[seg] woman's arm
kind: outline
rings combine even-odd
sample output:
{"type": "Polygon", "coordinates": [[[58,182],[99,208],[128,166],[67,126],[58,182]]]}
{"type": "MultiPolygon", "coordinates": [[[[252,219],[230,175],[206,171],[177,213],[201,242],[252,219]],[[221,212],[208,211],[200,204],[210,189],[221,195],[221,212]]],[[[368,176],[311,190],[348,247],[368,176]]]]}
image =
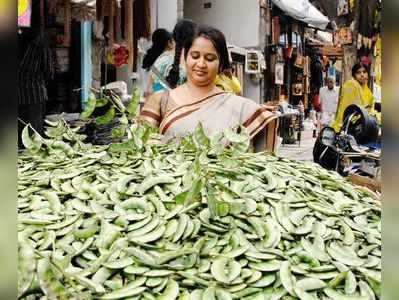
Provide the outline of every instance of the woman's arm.
{"type": "Polygon", "coordinates": [[[153,93],[153,91],[152,86],[154,81],[153,79],[153,75],[151,71],[150,72],[148,78],[147,85],[144,95],[144,96],[147,100],[153,93]]]}
{"type": "Polygon", "coordinates": [[[162,120],[161,109],[161,101],[163,94],[164,93],[156,93],[158,94],[153,94],[147,99],[139,116],[138,120],[141,122],[146,122],[150,124],[151,126],[155,127],[159,127],[160,124],[162,120]]]}

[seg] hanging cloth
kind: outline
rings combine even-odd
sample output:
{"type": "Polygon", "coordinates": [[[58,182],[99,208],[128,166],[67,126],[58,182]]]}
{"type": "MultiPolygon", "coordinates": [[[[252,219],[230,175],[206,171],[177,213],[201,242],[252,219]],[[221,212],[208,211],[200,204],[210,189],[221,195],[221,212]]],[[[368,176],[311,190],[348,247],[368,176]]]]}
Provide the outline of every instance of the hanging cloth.
{"type": "Polygon", "coordinates": [[[18,88],[17,92],[18,96],[18,104],[33,104],[46,102],[48,98],[46,86],[47,81],[52,78],[54,71],[54,62],[48,38],[44,33],[40,33],[29,45],[18,68],[18,88]]]}
{"type": "Polygon", "coordinates": [[[71,3],[72,13],[73,18],[78,21],[92,21],[96,20],[97,16],[96,9],[97,5],[96,4],[96,0],[70,0],[71,3]]]}
{"type": "Polygon", "coordinates": [[[377,4],[375,0],[359,0],[359,10],[360,8],[359,17],[359,32],[363,37],[370,38],[373,36],[374,20],[375,13],[377,6],[377,4]]]}

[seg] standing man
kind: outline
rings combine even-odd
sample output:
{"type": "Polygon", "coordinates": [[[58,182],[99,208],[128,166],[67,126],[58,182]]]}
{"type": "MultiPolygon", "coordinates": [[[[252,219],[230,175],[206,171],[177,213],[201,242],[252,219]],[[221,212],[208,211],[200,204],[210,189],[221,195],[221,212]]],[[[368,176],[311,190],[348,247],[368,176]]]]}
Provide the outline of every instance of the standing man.
{"type": "Polygon", "coordinates": [[[319,92],[320,98],[321,111],[320,126],[320,130],[326,126],[330,126],[334,119],[337,110],[339,97],[339,87],[335,87],[335,79],[329,76],[326,81],[326,86],[322,87],[319,92]]]}

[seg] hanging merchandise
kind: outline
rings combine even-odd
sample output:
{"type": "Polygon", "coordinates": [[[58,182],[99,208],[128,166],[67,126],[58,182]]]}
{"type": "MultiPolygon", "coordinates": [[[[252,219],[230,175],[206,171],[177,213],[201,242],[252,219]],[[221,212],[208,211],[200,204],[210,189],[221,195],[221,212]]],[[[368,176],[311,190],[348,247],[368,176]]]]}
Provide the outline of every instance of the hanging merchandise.
{"type": "Polygon", "coordinates": [[[297,83],[292,84],[292,95],[295,96],[302,96],[303,94],[303,84],[299,82],[297,83]]]}
{"type": "Polygon", "coordinates": [[[284,63],[278,62],[277,62],[275,66],[275,84],[278,85],[283,85],[284,83],[284,63]]]}
{"type": "Polygon", "coordinates": [[[129,60],[129,57],[130,53],[128,47],[124,44],[120,45],[118,44],[114,44],[108,52],[107,55],[107,62],[112,65],[118,68],[128,64],[129,60]]]}
{"type": "Polygon", "coordinates": [[[338,0],[337,13],[338,16],[343,16],[348,14],[349,12],[349,0],[338,0]]]}
{"type": "Polygon", "coordinates": [[[306,76],[309,77],[310,75],[310,58],[309,56],[305,56],[304,59],[303,73],[305,77],[306,76]]]}
{"type": "Polygon", "coordinates": [[[125,35],[125,39],[128,46],[129,52],[133,54],[129,56],[129,63],[128,61],[129,66],[129,70],[132,70],[133,68],[134,61],[133,60],[134,54],[133,56],[134,48],[133,46],[134,42],[133,19],[133,0],[126,0],[125,3],[125,31],[124,29],[125,35]]]}
{"type": "Polygon", "coordinates": [[[56,62],[55,69],[57,74],[64,73],[68,72],[69,70],[70,61],[69,58],[69,50],[70,49],[62,47],[64,48],[56,48],[55,50],[56,62]]]}
{"type": "Polygon", "coordinates": [[[72,9],[72,13],[74,20],[79,21],[93,21],[97,19],[96,6],[96,0],[70,0],[72,9]]]}
{"type": "Polygon", "coordinates": [[[359,6],[359,10],[358,33],[367,38],[372,38],[373,34],[374,24],[375,11],[377,10],[377,1],[375,0],[362,0],[359,6]]]}
{"type": "Polygon", "coordinates": [[[31,0],[18,0],[18,27],[30,27],[31,25],[31,0]]]}
{"type": "Polygon", "coordinates": [[[351,44],[353,40],[352,31],[350,28],[351,27],[342,27],[340,28],[334,32],[333,37],[333,41],[334,45],[338,46],[339,45],[351,44]]]}
{"type": "Polygon", "coordinates": [[[72,18],[71,5],[70,1],[66,1],[64,11],[65,11],[64,26],[64,30],[63,43],[62,43],[64,47],[69,47],[71,43],[71,26],[72,18]]]}
{"type": "Polygon", "coordinates": [[[305,61],[304,61],[305,59],[303,55],[302,54],[302,47],[300,43],[299,42],[299,36],[297,33],[296,40],[296,56],[294,64],[297,67],[303,69],[305,61]]]}
{"type": "Polygon", "coordinates": [[[120,2],[112,0],[111,12],[110,23],[108,37],[109,45],[107,53],[107,62],[112,65],[118,68],[123,66],[129,63],[129,60],[132,53],[127,42],[122,40],[121,25],[121,9],[120,2]]]}
{"type": "Polygon", "coordinates": [[[355,0],[349,0],[349,8],[351,12],[353,12],[355,8],[355,0]]]}
{"type": "Polygon", "coordinates": [[[272,20],[272,44],[276,45],[279,44],[280,38],[280,33],[281,29],[280,24],[280,19],[278,16],[274,16],[272,20]]]}
{"type": "Polygon", "coordinates": [[[260,59],[258,51],[254,50],[248,50],[246,51],[245,68],[245,72],[249,74],[256,74],[260,73],[260,59]]]}
{"type": "Polygon", "coordinates": [[[289,46],[288,41],[288,36],[286,32],[284,35],[284,49],[283,51],[285,60],[286,59],[291,59],[293,52],[293,47],[291,46],[289,46]]]}
{"type": "Polygon", "coordinates": [[[310,77],[306,76],[305,77],[305,92],[306,94],[310,94],[311,90],[310,89],[310,77]]]}
{"type": "Polygon", "coordinates": [[[375,76],[375,82],[379,85],[381,85],[381,64],[382,66],[381,57],[381,38],[382,37],[378,36],[374,49],[374,55],[375,57],[374,61],[373,68],[375,76]]]}

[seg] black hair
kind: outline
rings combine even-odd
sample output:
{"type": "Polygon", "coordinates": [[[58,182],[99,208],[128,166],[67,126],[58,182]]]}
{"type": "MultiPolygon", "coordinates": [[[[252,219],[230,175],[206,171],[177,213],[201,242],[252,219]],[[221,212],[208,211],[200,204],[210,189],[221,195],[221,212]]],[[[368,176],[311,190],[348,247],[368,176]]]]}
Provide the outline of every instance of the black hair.
{"type": "Polygon", "coordinates": [[[147,70],[148,71],[154,63],[159,56],[163,53],[168,45],[168,43],[172,41],[172,34],[168,31],[165,29],[162,28],[155,30],[152,35],[152,45],[150,49],[149,48],[143,60],[142,68],[147,70]]]}
{"type": "Polygon", "coordinates": [[[368,66],[363,63],[357,63],[353,65],[352,70],[352,76],[355,77],[355,75],[359,69],[364,68],[367,72],[369,75],[369,70],[368,66]]]}
{"type": "Polygon", "coordinates": [[[195,33],[197,26],[197,24],[191,20],[187,19],[182,19],[177,22],[174,28],[173,33],[173,38],[175,42],[175,53],[173,65],[166,78],[166,80],[172,88],[175,88],[179,79],[180,65],[180,59],[183,48],[186,40],[191,39],[195,33]]]}
{"type": "Polygon", "coordinates": [[[230,69],[231,67],[229,59],[229,54],[225,37],[223,33],[219,30],[213,27],[205,25],[201,25],[196,32],[192,39],[187,40],[184,47],[185,51],[185,58],[187,58],[187,55],[195,39],[200,38],[198,37],[203,37],[211,41],[216,50],[218,54],[219,62],[219,73],[224,71],[230,69]]]}

